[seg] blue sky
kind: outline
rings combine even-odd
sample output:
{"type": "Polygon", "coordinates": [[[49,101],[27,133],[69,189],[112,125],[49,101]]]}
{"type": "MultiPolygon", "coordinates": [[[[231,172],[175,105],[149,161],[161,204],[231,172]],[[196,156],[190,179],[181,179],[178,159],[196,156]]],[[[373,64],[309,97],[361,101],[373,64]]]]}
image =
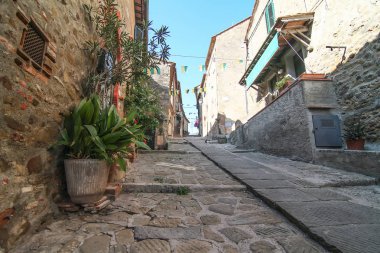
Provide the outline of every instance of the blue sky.
{"type": "MultiPolygon", "coordinates": [[[[168,39],[172,55],[182,55],[206,57],[211,37],[246,18],[250,16],[254,4],[254,0],[159,0],[150,0],[149,16],[153,23],[153,28],[158,28],[162,25],[168,26],[172,37],[168,39]]],[[[195,118],[197,114],[195,97],[193,93],[186,94],[184,90],[191,89],[201,83],[203,73],[199,71],[199,65],[205,64],[205,58],[188,58],[175,56],[171,56],[169,60],[177,63],[177,68],[178,78],[181,83],[183,104],[187,116],[190,121],[189,128],[190,133],[196,133],[196,128],[193,127],[195,118]],[[181,66],[188,66],[187,73],[181,73],[181,66]]]]}

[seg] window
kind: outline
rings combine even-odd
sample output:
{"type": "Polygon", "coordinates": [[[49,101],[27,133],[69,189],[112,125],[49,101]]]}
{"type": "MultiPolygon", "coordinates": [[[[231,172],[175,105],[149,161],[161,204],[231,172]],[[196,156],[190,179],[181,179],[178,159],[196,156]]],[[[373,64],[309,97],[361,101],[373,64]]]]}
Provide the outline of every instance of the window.
{"type": "Polygon", "coordinates": [[[134,35],[134,39],[140,41],[142,41],[144,37],[144,32],[142,28],[140,26],[136,25],[135,28],[134,35]]]}
{"type": "Polygon", "coordinates": [[[27,26],[27,27],[24,31],[21,41],[21,47],[27,58],[31,59],[34,67],[38,68],[36,69],[41,69],[43,62],[47,41],[38,27],[33,21],[30,21],[27,26]]]}
{"type": "Polygon", "coordinates": [[[303,61],[303,57],[302,50],[299,50],[293,57],[294,68],[296,76],[297,77],[298,77],[303,73],[305,72],[305,65],[303,61]],[[299,58],[302,57],[302,60],[299,58]]]}
{"type": "Polygon", "coordinates": [[[274,25],[275,21],[274,5],[272,0],[270,0],[267,5],[265,9],[265,15],[267,28],[267,32],[269,33],[274,25]]]}

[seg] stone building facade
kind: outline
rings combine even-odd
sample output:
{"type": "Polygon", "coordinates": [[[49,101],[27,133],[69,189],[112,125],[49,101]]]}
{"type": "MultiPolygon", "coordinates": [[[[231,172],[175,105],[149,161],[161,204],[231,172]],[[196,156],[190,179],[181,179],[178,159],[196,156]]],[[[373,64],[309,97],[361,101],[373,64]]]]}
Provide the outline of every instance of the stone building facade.
{"type": "Polygon", "coordinates": [[[256,0],[246,35],[247,55],[249,63],[243,76],[240,80],[240,84],[246,87],[251,87],[250,108],[253,116],[268,106],[273,106],[281,92],[291,83],[300,77],[302,73],[310,74],[321,73],[333,81],[333,86],[337,97],[339,113],[337,113],[342,123],[341,128],[354,122],[361,121],[366,129],[367,149],[379,149],[380,138],[379,101],[380,94],[379,71],[379,41],[380,27],[377,22],[380,18],[380,1],[320,0],[316,1],[312,0],[299,1],[293,0],[282,1],[278,0],[256,0]],[[283,83],[283,87],[279,89],[275,85],[283,83]]]}
{"type": "Polygon", "coordinates": [[[172,62],[158,64],[158,71],[153,71],[151,75],[151,85],[156,89],[159,94],[162,111],[164,118],[156,132],[156,148],[162,149],[166,144],[168,138],[179,137],[185,136],[187,131],[189,121],[188,120],[183,109],[182,100],[182,95],[180,82],[178,81],[177,76],[176,63],[172,62]]]}
{"type": "Polygon", "coordinates": [[[247,118],[247,106],[245,98],[246,94],[244,87],[239,87],[237,84],[240,77],[244,71],[246,62],[245,53],[244,37],[249,23],[249,19],[245,19],[237,24],[212,37],[205,64],[206,68],[206,73],[202,81],[201,90],[197,99],[199,105],[199,100],[202,99],[200,114],[199,116],[202,136],[211,136],[222,135],[230,133],[236,121],[245,121],[247,118]]]}
{"type": "MultiPolygon", "coordinates": [[[[60,128],[64,115],[81,99],[81,84],[95,64],[83,48],[85,42],[96,38],[83,5],[86,4],[95,8],[98,1],[90,0],[28,1],[0,1],[0,82],[0,212],[0,250],[9,248],[23,235],[42,222],[46,216],[57,211],[54,201],[58,200],[64,190],[63,162],[59,159],[58,151],[52,147],[58,138],[60,128]]],[[[133,37],[136,23],[143,21],[135,15],[135,2],[131,0],[118,0],[122,20],[127,24],[127,32],[133,37]]]]}

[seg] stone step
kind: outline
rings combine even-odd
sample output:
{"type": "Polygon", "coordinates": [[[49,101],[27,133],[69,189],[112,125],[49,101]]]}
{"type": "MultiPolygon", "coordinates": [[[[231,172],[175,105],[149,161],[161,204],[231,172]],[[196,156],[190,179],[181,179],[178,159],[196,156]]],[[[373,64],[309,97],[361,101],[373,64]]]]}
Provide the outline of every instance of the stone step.
{"type": "Polygon", "coordinates": [[[190,184],[163,184],[131,183],[123,183],[123,191],[129,193],[133,192],[134,193],[175,193],[179,190],[185,188],[189,189],[191,193],[192,192],[218,192],[241,191],[245,191],[247,188],[243,185],[212,185],[190,184]]]}
{"type": "Polygon", "coordinates": [[[138,153],[141,154],[198,154],[202,152],[200,151],[195,151],[177,150],[139,150],[138,153]]]}

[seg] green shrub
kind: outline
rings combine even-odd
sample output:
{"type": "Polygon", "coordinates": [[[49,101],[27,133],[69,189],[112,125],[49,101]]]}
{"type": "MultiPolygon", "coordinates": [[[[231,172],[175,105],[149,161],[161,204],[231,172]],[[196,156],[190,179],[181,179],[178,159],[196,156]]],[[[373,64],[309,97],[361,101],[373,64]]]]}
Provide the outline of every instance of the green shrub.
{"type": "Polygon", "coordinates": [[[104,159],[110,164],[119,163],[121,169],[126,170],[126,165],[124,158],[131,150],[130,146],[133,142],[138,147],[149,149],[149,147],[141,141],[144,137],[139,125],[130,123],[134,113],[130,113],[127,118],[121,118],[113,105],[102,110],[98,96],[93,95],[89,98],[83,99],[77,107],[75,107],[71,114],[66,117],[64,123],[64,128],[61,132],[61,137],[57,144],[65,147],[66,156],[75,159],[104,159]]]}

